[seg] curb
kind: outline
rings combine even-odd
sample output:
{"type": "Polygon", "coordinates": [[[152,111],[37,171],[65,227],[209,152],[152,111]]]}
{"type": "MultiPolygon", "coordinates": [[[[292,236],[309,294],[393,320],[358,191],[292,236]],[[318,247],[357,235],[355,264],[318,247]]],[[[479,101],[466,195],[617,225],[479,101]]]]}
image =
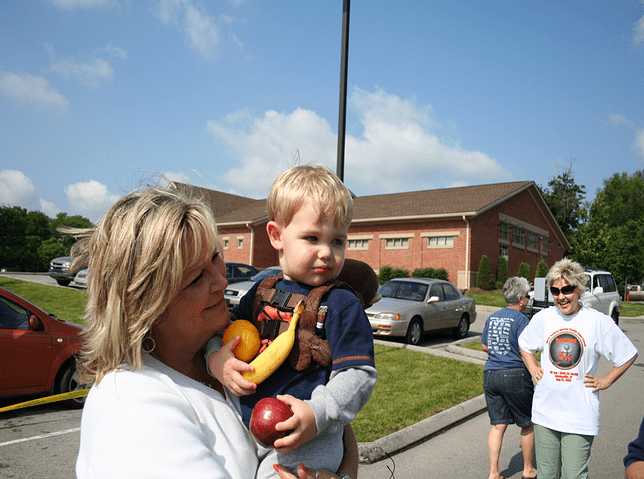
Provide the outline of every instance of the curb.
{"type": "MultiPolygon", "coordinates": [[[[404,428],[374,441],[358,444],[359,454],[359,463],[364,464],[370,464],[383,459],[393,454],[409,448],[457,425],[470,418],[479,414],[487,409],[484,395],[479,395],[404,428]]],[[[487,354],[455,346],[448,346],[445,350],[428,348],[397,343],[392,343],[375,339],[374,343],[396,348],[407,349],[432,355],[480,365],[484,365],[487,354]],[[485,356],[480,358],[479,354],[485,356]]]]}
{"type": "Polygon", "coordinates": [[[370,464],[385,458],[390,455],[411,447],[436,435],[486,410],[484,394],[473,398],[396,432],[372,442],[358,444],[359,452],[359,459],[361,464],[370,464]]]}

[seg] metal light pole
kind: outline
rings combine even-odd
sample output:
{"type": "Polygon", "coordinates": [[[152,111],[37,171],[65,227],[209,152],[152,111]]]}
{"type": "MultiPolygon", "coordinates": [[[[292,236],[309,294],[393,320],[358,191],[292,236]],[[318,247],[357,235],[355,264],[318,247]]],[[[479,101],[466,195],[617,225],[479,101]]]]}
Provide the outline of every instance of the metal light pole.
{"type": "Polygon", "coordinates": [[[339,102],[338,137],[337,150],[337,163],[336,172],[340,180],[344,181],[344,164],[345,142],[346,120],[346,106],[348,66],[349,27],[350,13],[350,0],[343,0],[343,21],[342,34],[341,57],[340,79],[339,102]]]}

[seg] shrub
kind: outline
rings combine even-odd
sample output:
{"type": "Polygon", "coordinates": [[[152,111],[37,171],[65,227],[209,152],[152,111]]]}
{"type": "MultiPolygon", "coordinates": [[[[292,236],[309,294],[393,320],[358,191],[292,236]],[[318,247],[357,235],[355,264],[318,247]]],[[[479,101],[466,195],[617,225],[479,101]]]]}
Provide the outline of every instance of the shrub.
{"type": "Polygon", "coordinates": [[[426,268],[420,268],[413,270],[411,276],[421,278],[432,278],[439,279],[448,280],[448,274],[446,269],[442,268],[433,268],[430,267],[426,268]]]}
{"type": "Polygon", "coordinates": [[[405,277],[409,277],[409,271],[402,268],[396,268],[389,266],[382,266],[379,271],[379,280],[380,284],[383,284],[389,280],[394,278],[405,277]]]}
{"type": "Polygon", "coordinates": [[[496,285],[496,289],[501,289],[508,277],[508,261],[507,257],[503,256],[499,256],[497,263],[496,285]]]}
{"type": "Polygon", "coordinates": [[[530,281],[530,265],[526,262],[522,262],[519,266],[518,273],[517,271],[517,276],[522,277],[530,281]]]}
{"type": "Polygon", "coordinates": [[[480,260],[478,273],[477,274],[477,287],[484,290],[488,290],[493,289],[494,285],[492,281],[491,271],[489,259],[486,255],[482,255],[480,260]]]}
{"type": "Polygon", "coordinates": [[[549,268],[547,264],[543,258],[542,257],[537,264],[536,268],[535,277],[544,277],[548,274],[549,268]]]}

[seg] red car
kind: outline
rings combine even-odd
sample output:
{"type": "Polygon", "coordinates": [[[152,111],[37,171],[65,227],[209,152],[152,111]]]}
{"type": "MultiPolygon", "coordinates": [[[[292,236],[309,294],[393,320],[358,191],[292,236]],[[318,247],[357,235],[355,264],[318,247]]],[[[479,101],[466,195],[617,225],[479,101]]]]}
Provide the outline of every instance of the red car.
{"type": "MultiPolygon", "coordinates": [[[[65,322],[45,312],[36,306],[0,287],[0,397],[6,397],[37,394],[46,395],[71,391],[80,387],[76,372],[76,355],[80,349],[81,341],[80,337],[81,327],[72,323],[65,322]]],[[[77,407],[82,406],[84,398],[67,401],[69,405],[77,407]]]]}

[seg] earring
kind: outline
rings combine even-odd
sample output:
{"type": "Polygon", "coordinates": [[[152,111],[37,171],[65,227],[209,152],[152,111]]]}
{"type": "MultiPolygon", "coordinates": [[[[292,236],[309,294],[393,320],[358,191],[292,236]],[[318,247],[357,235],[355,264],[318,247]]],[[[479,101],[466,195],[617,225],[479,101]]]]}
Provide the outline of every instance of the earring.
{"type": "Polygon", "coordinates": [[[146,335],[143,340],[141,345],[142,349],[144,352],[149,354],[153,352],[155,350],[156,346],[156,342],[152,336],[148,335],[146,335]]]}

